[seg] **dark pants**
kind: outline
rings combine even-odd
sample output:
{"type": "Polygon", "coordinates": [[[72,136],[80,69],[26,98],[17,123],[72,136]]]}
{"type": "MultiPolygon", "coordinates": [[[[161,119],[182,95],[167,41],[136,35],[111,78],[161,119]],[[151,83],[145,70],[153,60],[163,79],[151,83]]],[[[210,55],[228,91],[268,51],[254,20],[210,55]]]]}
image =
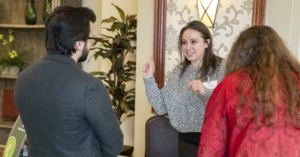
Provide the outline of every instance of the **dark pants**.
{"type": "Polygon", "coordinates": [[[183,142],[184,141],[179,140],[178,143],[179,153],[179,157],[197,157],[198,146],[196,145],[191,144],[183,142]]]}
{"type": "Polygon", "coordinates": [[[179,157],[197,157],[198,147],[200,136],[201,133],[180,133],[179,136],[178,145],[179,157]]]}

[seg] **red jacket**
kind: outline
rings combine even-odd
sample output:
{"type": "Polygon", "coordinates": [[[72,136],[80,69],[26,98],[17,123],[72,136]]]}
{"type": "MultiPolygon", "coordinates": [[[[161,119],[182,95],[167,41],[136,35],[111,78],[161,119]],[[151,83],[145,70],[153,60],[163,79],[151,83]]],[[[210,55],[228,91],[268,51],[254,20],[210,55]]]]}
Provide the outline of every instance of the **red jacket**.
{"type": "MultiPolygon", "coordinates": [[[[216,88],[211,96],[207,105],[198,153],[198,157],[300,157],[300,130],[298,130],[290,123],[286,123],[285,106],[284,101],[279,101],[275,113],[275,121],[273,125],[268,127],[261,122],[259,127],[252,118],[252,110],[245,104],[241,114],[237,117],[236,112],[239,97],[236,89],[239,81],[242,80],[246,85],[242,91],[245,97],[249,97],[249,100],[253,100],[253,95],[250,94],[251,86],[251,79],[246,79],[246,74],[240,75],[240,72],[236,72],[224,78],[216,88]]],[[[300,82],[298,79],[298,86],[300,89],[300,82]]]]}

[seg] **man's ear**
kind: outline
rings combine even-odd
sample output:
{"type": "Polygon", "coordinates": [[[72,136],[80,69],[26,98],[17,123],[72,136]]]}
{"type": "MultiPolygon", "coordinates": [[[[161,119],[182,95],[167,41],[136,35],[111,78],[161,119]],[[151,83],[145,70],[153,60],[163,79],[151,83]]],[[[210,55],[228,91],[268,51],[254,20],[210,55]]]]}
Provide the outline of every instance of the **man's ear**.
{"type": "Polygon", "coordinates": [[[84,46],[84,45],[83,41],[76,41],[74,45],[74,49],[78,51],[82,51],[84,46]]]}

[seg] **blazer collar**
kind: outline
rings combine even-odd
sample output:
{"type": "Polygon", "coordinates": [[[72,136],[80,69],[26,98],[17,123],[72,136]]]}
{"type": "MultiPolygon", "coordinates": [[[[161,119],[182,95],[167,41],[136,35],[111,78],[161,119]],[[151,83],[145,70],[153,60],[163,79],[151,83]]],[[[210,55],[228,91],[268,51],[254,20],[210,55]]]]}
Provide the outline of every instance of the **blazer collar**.
{"type": "Polygon", "coordinates": [[[77,64],[70,56],[53,52],[47,52],[44,58],[46,59],[50,59],[62,62],[68,64],[72,64],[76,65],[77,64]]]}

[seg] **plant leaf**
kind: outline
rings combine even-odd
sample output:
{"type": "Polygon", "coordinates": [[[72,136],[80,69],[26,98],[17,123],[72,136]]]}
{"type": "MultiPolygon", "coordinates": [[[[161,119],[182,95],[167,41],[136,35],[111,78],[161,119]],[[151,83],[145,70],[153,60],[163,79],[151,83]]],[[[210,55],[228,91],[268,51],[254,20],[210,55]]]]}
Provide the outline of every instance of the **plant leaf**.
{"type": "Polygon", "coordinates": [[[134,111],[135,101],[135,88],[131,88],[125,83],[131,81],[135,81],[136,71],[136,62],[134,61],[128,60],[127,55],[130,53],[135,53],[136,49],[135,43],[136,41],[136,37],[137,15],[125,15],[124,11],[116,5],[112,4],[117,10],[121,18],[110,17],[102,22],[105,22],[111,24],[105,28],[110,34],[102,34],[95,40],[95,44],[93,44],[93,49],[95,53],[93,54],[94,60],[101,56],[104,59],[108,59],[111,63],[111,68],[108,69],[107,72],[97,71],[91,72],[94,76],[100,79],[105,85],[111,97],[114,109],[117,110],[117,114],[126,113],[129,109],[134,111]]]}
{"type": "Polygon", "coordinates": [[[129,23],[130,22],[132,21],[135,20],[137,15],[135,14],[133,15],[129,15],[127,19],[129,23]]]}
{"type": "Polygon", "coordinates": [[[114,22],[111,27],[111,30],[114,31],[119,30],[127,26],[122,22],[114,22]]]}
{"type": "Polygon", "coordinates": [[[124,23],[125,21],[125,14],[123,10],[117,6],[115,4],[111,3],[118,11],[121,18],[124,23]]]}
{"type": "Polygon", "coordinates": [[[103,18],[102,23],[109,23],[114,22],[119,20],[114,17],[112,15],[110,18],[104,19],[103,18]]]}

